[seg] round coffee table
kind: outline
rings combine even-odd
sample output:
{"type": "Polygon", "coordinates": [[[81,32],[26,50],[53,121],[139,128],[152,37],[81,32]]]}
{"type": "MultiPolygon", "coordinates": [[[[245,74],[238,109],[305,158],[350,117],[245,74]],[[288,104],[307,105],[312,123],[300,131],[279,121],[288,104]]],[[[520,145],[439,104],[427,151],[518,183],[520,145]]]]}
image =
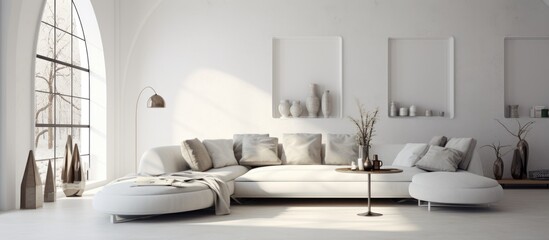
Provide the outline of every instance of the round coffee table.
{"type": "Polygon", "coordinates": [[[403,171],[401,169],[393,168],[383,168],[378,170],[362,171],[358,170],[354,170],[354,171],[349,168],[336,168],[338,169],[334,169],[338,172],[346,173],[359,174],[367,174],[368,176],[368,211],[366,212],[357,214],[357,215],[362,216],[382,216],[382,214],[380,213],[376,213],[371,211],[371,174],[384,174],[399,173],[403,171]]]}

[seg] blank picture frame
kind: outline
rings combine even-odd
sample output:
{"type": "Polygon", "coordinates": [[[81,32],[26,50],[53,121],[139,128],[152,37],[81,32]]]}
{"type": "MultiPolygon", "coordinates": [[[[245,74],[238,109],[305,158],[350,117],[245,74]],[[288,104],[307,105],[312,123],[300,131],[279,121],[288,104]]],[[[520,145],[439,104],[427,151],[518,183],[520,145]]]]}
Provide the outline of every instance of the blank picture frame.
{"type": "Polygon", "coordinates": [[[444,111],[444,118],[453,119],[454,117],[454,37],[426,38],[428,37],[390,37],[388,40],[388,110],[392,101],[396,102],[397,108],[402,107],[408,108],[412,105],[416,105],[416,116],[425,116],[425,110],[432,110],[434,116],[440,116],[444,111]]]}
{"type": "MultiPolygon", "coordinates": [[[[316,96],[320,99],[325,90],[329,90],[330,94],[332,110],[329,118],[340,118],[343,116],[342,111],[342,91],[343,87],[342,60],[342,38],[339,36],[305,36],[301,37],[292,36],[288,37],[272,37],[272,118],[280,118],[281,116],[278,110],[278,106],[281,100],[289,100],[290,104],[295,100],[300,101],[303,109],[302,118],[306,118],[307,114],[305,104],[306,99],[310,94],[309,85],[313,83],[317,84],[316,96]]],[[[319,118],[323,118],[319,111],[319,118]]]]}

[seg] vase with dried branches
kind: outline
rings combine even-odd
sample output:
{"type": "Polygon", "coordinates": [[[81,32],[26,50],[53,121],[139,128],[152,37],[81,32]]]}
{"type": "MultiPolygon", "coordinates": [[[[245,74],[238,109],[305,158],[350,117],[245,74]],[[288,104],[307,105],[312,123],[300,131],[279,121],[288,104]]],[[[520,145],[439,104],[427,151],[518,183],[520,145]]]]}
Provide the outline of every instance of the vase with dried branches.
{"type": "Polygon", "coordinates": [[[493,149],[495,153],[496,157],[496,159],[494,162],[493,167],[493,171],[495,179],[498,180],[502,179],[504,169],[504,165],[502,159],[503,155],[504,156],[511,151],[508,151],[502,154],[501,150],[505,148],[510,147],[510,145],[504,145],[503,147],[499,141],[498,144],[493,143],[490,145],[485,145],[480,148],[488,147],[493,149]]]}
{"type": "Polygon", "coordinates": [[[374,126],[377,121],[378,110],[377,108],[371,112],[366,110],[363,104],[357,101],[357,105],[359,110],[360,118],[349,117],[350,119],[355,125],[357,127],[356,140],[359,147],[359,159],[362,159],[364,167],[364,170],[370,170],[372,167],[372,163],[369,158],[369,149],[370,151],[372,137],[374,136],[375,131],[374,126]]]}
{"type": "Polygon", "coordinates": [[[505,128],[505,130],[518,139],[514,152],[513,159],[511,166],[511,174],[514,179],[523,179],[527,178],[527,174],[529,153],[529,147],[527,142],[525,139],[531,128],[534,121],[530,121],[522,125],[518,119],[517,122],[517,126],[518,128],[516,133],[509,130],[509,128],[500,121],[496,119],[499,124],[505,128]]]}

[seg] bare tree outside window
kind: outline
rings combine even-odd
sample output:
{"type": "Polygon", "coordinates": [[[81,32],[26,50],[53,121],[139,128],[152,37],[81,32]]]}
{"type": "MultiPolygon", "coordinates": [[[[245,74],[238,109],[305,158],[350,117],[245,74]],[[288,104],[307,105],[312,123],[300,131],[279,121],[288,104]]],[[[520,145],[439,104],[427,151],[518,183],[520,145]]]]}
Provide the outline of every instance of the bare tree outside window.
{"type": "Polygon", "coordinates": [[[60,187],[60,173],[63,160],[65,143],[68,135],[72,135],[73,142],[78,144],[81,151],[81,158],[84,165],[89,167],[89,155],[90,151],[89,136],[90,127],[89,116],[90,101],[89,90],[89,69],[86,43],[77,10],[72,0],[47,0],[44,10],[38,38],[35,71],[35,110],[34,117],[35,123],[34,138],[35,156],[43,180],[47,169],[48,160],[53,160],[57,184],[60,187]]]}

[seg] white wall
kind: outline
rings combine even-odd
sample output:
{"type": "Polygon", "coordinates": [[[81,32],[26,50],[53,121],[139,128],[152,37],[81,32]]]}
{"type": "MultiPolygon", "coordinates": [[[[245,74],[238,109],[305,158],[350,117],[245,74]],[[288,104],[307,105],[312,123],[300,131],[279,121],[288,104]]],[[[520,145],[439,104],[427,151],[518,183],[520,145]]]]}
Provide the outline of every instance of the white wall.
{"type": "MultiPolygon", "coordinates": [[[[313,119],[281,120],[271,118],[271,40],[273,36],[339,36],[343,37],[344,116],[357,114],[353,99],[357,98],[371,108],[380,106],[381,116],[374,142],[382,143],[426,142],[434,135],[469,136],[479,139],[479,146],[500,140],[507,145],[516,141],[494,122],[494,118],[503,118],[503,36],[549,36],[549,8],[539,0],[399,0],[370,1],[360,0],[213,0],[209,1],[197,0],[180,1],[172,0],[121,0],[118,14],[120,23],[119,32],[120,108],[120,147],[124,158],[119,159],[126,168],[122,172],[133,172],[134,109],[137,95],[144,86],[150,85],[167,100],[167,109],[145,109],[146,96],[140,101],[138,154],[153,146],[178,143],[186,138],[231,138],[233,133],[264,132],[280,137],[286,132],[354,133],[353,125],[346,119],[313,119]],[[455,118],[451,120],[422,118],[408,119],[387,119],[387,38],[392,37],[444,37],[455,36],[455,118]]],[[[549,168],[546,158],[549,154],[549,119],[537,119],[533,130],[528,136],[531,152],[530,169],[549,168]]],[[[486,168],[492,164],[492,151],[482,149],[481,153],[486,168]]],[[[506,175],[509,176],[510,154],[506,158],[506,175]]],[[[513,120],[505,119],[505,123],[512,124],[513,120]]],[[[304,88],[303,101],[308,93],[304,88]]]]}

